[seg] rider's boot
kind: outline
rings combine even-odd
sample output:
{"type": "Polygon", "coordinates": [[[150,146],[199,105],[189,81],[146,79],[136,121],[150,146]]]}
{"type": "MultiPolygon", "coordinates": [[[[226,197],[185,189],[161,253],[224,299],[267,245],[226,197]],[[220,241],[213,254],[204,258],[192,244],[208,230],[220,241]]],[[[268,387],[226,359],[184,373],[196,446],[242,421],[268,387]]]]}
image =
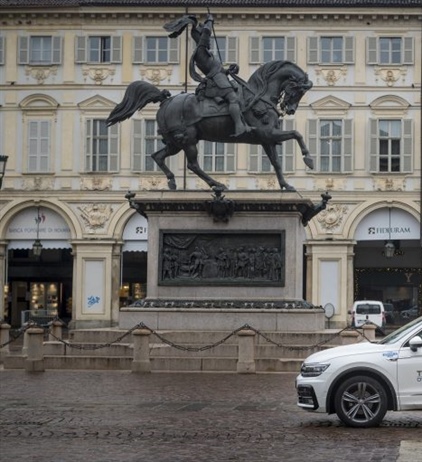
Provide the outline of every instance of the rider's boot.
{"type": "Polygon", "coordinates": [[[241,135],[246,132],[246,133],[251,132],[254,128],[255,127],[251,127],[243,122],[241,115],[240,107],[239,103],[230,103],[229,106],[229,112],[234,122],[235,126],[235,133],[231,136],[237,137],[241,135]]]}

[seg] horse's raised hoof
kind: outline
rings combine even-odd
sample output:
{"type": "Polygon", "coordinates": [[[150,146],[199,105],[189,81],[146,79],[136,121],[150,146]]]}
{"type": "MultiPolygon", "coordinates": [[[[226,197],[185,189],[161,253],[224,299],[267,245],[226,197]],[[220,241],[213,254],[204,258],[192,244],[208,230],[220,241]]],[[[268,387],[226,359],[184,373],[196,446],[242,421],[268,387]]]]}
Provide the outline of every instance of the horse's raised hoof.
{"type": "Polygon", "coordinates": [[[220,184],[212,186],[213,191],[217,193],[220,193],[224,191],[226,191],[229,189],[223,184],[220,184]]]}
{"type": "Polygon", "coordinates": [[[177,188],[177,186],[174,178],[168,180],[168,188],[171,190],[176,190],[177,188]]]}
{"type": "MultiPolygon", "coordinates": [[[[296,192],[296,189],[292,186],[288,184],[284,185],[284,190],[288,192],[296,192]]],[[[282,188],[283,190],[283,187],[282,188]]]]}
{"type": "Polygon", "coordinates": [[[308,155],[307,155],[303,157],[303,158],[305,165],[311,169],[314,169],[314,162],[312,158],[308,155]]]}

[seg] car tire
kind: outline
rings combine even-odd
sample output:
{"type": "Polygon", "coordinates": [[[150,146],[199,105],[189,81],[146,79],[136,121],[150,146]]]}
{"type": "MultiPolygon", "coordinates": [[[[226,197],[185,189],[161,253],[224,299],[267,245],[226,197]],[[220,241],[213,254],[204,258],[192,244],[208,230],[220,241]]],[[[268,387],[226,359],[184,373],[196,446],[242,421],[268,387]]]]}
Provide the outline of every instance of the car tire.
{"type": "Polygon", "coordinates": [[[388,405],[388,401],[387,394],[383,385],[376,379],[366,376],[355,376],[347,379],[340,384],[335,394],[335,411],[340,420],[346,425],[352,427],[361,427],[361,428],[378,426],[383,419],[387,411],[388,405]]]}

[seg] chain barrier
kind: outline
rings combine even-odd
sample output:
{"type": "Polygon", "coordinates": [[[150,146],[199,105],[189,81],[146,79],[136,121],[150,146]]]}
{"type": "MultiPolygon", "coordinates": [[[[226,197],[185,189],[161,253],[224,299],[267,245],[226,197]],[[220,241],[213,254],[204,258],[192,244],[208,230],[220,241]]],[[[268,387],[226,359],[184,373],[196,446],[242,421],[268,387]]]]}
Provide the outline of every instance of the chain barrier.
{"type": "MultiPolygon", "coordinates": [[[[108,347],[120,342],[126,337],[130,335],[137,329],[146,329],[163,343],[181,351],[194,352],[202,352],[216,347],[224,343],[242,330],[251,330],[257,335],[263,338],[267,342],[279,347],[292,351],[305,351],[321,347],[332,341],[346,331],[356,331],[362,337],[371,343],[364,333],[353,327],[346,327],[328,338],[321,341],[313,345],[305,346],[284,345],[271,339],[268,335],[251,326],[246,324],[234,330],[223,338],[215,343],[198,347],[186,346],[174,343],[146,325],[142,322],[136,325],[112,341],[107,343],[100,344],[86,345],[70,342],[62,339],[53,334],[50,329],[39,325],[35,322],[30,322],[18,330],[18,335],[13,337],[7,342],[0,344],[0,349],[16,341],[29,327],[37,327],[41,328],[53,338],[57,341],[62,343],[67,347],[83,350],[97,350],[108,347]]],[[[58,317],[56,320],[60,321],[65,325],[58,317]]]]}

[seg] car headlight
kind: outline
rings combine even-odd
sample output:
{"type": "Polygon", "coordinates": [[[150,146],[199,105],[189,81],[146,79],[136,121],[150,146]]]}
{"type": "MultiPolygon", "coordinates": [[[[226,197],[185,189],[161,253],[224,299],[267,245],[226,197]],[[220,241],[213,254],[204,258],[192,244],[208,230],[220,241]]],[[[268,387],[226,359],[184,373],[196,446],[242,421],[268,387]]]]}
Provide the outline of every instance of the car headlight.
{"type": "Polygon", "coordinates": [[[329,363],[303,363],[303,364],[301,368],[301,375],[304,377],[316,377],[321,375],[330,365],[329,363]]]}

